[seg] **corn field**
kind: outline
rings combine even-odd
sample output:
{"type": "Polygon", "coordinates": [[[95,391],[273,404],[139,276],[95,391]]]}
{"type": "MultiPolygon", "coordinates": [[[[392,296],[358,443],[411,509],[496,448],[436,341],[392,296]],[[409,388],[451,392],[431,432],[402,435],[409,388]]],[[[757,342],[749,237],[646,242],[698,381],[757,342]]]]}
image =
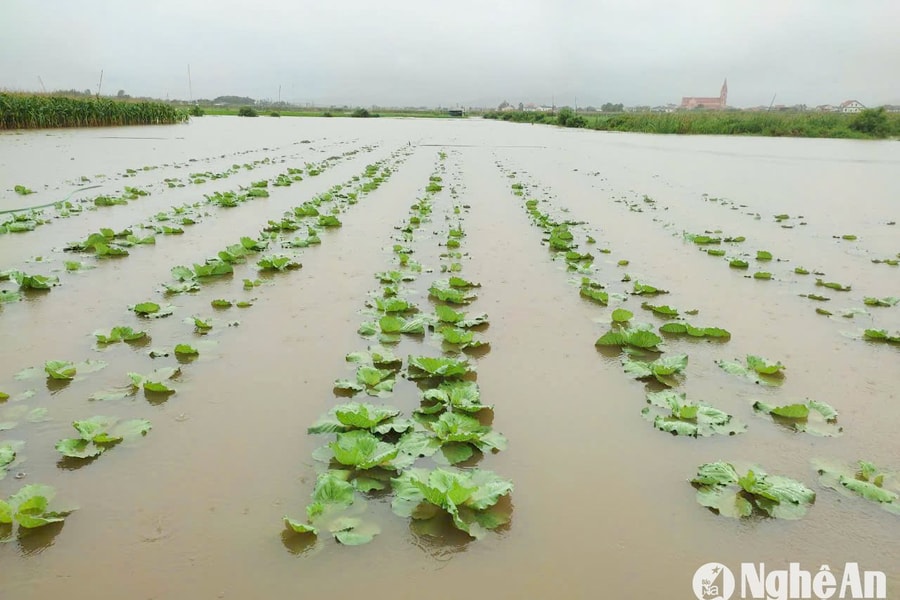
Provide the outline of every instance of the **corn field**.
{"type": "Polygon", "coordinates": [[[67,97],[0,93],[0,129],[19,129],[114,126],[157,124],[172,124],[185,121],[188,117],[185,112],[160,102],[145,102],[123,101],[101,98],[91,98],[79,99],[67,97]]]}

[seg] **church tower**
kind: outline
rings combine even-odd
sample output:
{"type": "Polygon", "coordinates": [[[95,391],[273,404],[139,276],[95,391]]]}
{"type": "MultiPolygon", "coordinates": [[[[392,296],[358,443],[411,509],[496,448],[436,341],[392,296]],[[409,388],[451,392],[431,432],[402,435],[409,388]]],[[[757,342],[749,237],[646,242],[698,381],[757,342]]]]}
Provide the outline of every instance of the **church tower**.
{"type": "Polygon", "coordinates": [[[720,94],[720,108],[722,109],[726,108],[727,102],[727,95],[728,91],[727,82],[727,77],[723,83],[720,94]]]}

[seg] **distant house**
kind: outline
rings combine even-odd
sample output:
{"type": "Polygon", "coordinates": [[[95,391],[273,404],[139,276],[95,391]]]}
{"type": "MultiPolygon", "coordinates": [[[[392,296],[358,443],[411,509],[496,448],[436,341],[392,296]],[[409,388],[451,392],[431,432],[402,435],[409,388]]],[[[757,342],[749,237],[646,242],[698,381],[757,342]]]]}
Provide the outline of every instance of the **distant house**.
{"type": "Polygon", "coordinates": [[[700,108],[704,109],[719,110],[724,110],[727,105],[727,80],[726,78],[721,89],[719,97],[683,97],[679,109],[690,110],[700,108]]]}
{"type": "Polygon", "coordinates": [[[845,113],[858,113],[867,108],[862,104],[855,100],[848,100],[840,103],[840,112],[845,113]]]}
{"type": "Polygon", "coordinates": [[[816,107],[816,110],[820,112],[840,112],[840,108],[829,104],[821,105],[816,107]]]}
{"type": "Polygon", "coordinates": [[[900,105],[884,105],[884,110],[885,108],[886,112],[893,113],[900,113],[900,105]]]}

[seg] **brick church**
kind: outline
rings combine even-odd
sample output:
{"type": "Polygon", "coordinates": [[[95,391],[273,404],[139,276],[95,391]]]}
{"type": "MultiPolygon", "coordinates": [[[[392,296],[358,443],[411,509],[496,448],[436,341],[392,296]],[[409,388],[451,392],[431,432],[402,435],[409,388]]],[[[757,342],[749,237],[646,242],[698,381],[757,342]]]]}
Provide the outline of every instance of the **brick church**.
{"type": "Polygon", "coordinates": [[[719,97],[683,97],[679,108],[684,109],[692,109],[699,108],[715,110],[725,110],[727,103],[727,78],[723,84],[719,97]]]}

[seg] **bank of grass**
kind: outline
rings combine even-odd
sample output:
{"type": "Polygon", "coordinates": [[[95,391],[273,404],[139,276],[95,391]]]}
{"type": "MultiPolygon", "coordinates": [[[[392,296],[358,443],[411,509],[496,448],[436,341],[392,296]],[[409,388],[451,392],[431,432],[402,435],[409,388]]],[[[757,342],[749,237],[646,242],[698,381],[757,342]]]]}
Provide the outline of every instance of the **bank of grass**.
{"type": "MultiPolygon", "coordinates": [[[[366,117],[370,118],[381,117],[408,117],[431,118],[450,118],[447,112],[379,109],[375,112],[364,109],[351,109],[315,108],[300,110],[280,108],[275,109],[281,117],[366,117]],[[366,114],[361,113],[365,110],[366,114]]],[[[204,105],[200,108],[207,115],[238,116],[239,107],[208,106],[204,105]]],[[[270,109],[266,109],[259,114],[269,115],[270,109]]]]}
{"type": "Polygon", "coordinates": [[[759,136],[872,139],[900,136],[900,113],[887,113],[882,109],[872,109],[858,114],[761,112],[729,111],[722,112],[700,111],[665,113],[623,113],[595,115],[576,115],[564,108],[558,115],[533,112],[520,112],[486,113],[484,117],[517,122],[554,124],[570,127],[579,127],[605,131],[637,132],[663,134],[734,135],[755,135],[759,136]]]}
{"type": "Polygon", "coordinates": [[[171,124],[187,121],[187,113],[166,103],[158,102],[119,100],[107,98],[78,98],[56,95],[0,93],[0,129],[20,129],[82,127],[171,124]]]}

